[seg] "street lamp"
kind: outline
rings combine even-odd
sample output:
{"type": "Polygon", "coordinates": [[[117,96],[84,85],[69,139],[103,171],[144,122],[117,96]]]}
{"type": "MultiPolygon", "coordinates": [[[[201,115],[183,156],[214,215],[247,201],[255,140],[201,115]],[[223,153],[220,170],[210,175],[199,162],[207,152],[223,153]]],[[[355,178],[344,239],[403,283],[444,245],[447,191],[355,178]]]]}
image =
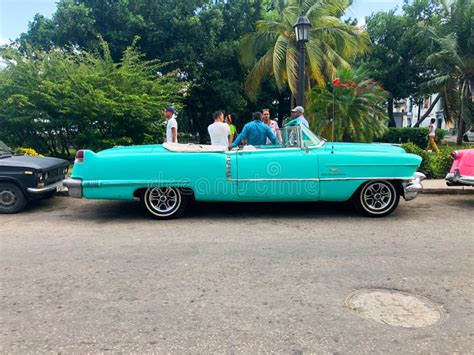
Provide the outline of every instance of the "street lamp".
{"type": "Polygon", "coordinates": [[[303,12],[297,20],[293,27],[294,27],[299,51],[298,78],[297,93],[296,106],[304,106],[304,97],[305,75],[305,53],[306,49],[304,44],[309,41],[309,38],[312,25],[303,12]]]}

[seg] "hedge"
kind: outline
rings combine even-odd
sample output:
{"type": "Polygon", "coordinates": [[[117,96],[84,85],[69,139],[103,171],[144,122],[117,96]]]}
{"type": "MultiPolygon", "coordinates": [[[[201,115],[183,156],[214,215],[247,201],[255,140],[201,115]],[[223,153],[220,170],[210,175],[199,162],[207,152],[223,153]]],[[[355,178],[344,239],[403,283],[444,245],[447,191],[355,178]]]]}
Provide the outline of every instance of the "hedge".
{"type": "Polygon", "coordinates": [[[408,153],[412,153],[418,155],[423,159],[419,169],[422,172],[429,178],[438,179],[444,179],[446,175],[449,171],[452,164],[452,160],[450,155],[452,151],[464,149],[470,149],[474,148],[474,145],[454,146],[439,146],[440,153],[430,153],[413,143],[406,143],[401,145],[408,153]]]}
{"type": "MultiPolygon", "coordinates": [[[[416,145],[421,148],[425,148],[427,145],[428,128],[412,128],[409,127],[405,128],[389,128],[383,136],[375,139],[376,142],[393,143],[401,144],[410,142],[416,145]]],[[[444,137],[445,132],[440,129],[436,129],[436,141],[439,143],[444,137]]]]}

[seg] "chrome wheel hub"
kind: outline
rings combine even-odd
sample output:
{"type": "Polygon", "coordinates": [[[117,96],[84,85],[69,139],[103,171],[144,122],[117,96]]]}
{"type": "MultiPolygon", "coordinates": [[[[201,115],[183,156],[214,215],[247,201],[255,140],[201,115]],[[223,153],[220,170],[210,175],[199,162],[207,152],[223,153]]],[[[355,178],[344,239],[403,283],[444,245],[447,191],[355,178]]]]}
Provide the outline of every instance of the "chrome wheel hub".
{"type": "Polygon", "coordinates": [[[162,214],[168,213],[176,208],[179,202],[179,197],[177,191],[173,188],[155,188],[150,191],[149,196],[149,202],[153,209],[162,214]]]}
{"type": "Polygon", "coordinates": [[[374,183],[365,190],[363,198],[365,203],[370,209],[375,210],[382,210],[389,206],[393,198],[393,194],[389,186],[382,183],[374,183]]]}

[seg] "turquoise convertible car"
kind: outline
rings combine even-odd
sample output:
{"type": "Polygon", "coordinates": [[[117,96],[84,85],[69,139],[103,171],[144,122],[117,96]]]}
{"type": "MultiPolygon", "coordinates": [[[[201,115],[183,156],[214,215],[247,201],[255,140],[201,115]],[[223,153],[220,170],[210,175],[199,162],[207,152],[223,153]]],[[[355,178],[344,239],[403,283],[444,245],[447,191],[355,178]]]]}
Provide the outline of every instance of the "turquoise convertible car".
{"type": "Polygon", "coordinates": [[[379,217],[388,215],[395,210],[402,196],[406,200],[414,199],[422,188],[421,182],[425,175],[416,172],[421,162],[420,156],[406,153],[401,147],[385,144],[332,143],[318,137],[307,128],[290,126],[282,129],[282,141],[280,145],[246,146],[229,151],[227,147],[187,144],[175,144],[117,147],[96,153],[89,150],[77,151],[72,177],[63,183],[68,187],[70,196],[79,198],[125,200],[140,199],[143,206],[150,215],[159,219],[175,218],[182,214],[190,200],[205,201],[266,202],[271,201],[289,202],[302,201],[344,201],[351,200],[359,211],[368,216],[379,217]]]}

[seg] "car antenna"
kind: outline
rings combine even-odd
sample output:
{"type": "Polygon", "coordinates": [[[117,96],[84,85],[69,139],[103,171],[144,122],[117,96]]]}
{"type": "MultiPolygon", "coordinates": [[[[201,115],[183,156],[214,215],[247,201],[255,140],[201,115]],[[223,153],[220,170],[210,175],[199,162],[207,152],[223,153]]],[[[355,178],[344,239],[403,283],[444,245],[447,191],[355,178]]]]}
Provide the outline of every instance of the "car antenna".
{"type": "Polygon", "coordinates": [[[332,127],[332,131],[331,148],[331,154],[334,154],[334,149],[335,131],[335,88],[333,83],[332,94],[333,92],[333,108],[332,127]]]}

